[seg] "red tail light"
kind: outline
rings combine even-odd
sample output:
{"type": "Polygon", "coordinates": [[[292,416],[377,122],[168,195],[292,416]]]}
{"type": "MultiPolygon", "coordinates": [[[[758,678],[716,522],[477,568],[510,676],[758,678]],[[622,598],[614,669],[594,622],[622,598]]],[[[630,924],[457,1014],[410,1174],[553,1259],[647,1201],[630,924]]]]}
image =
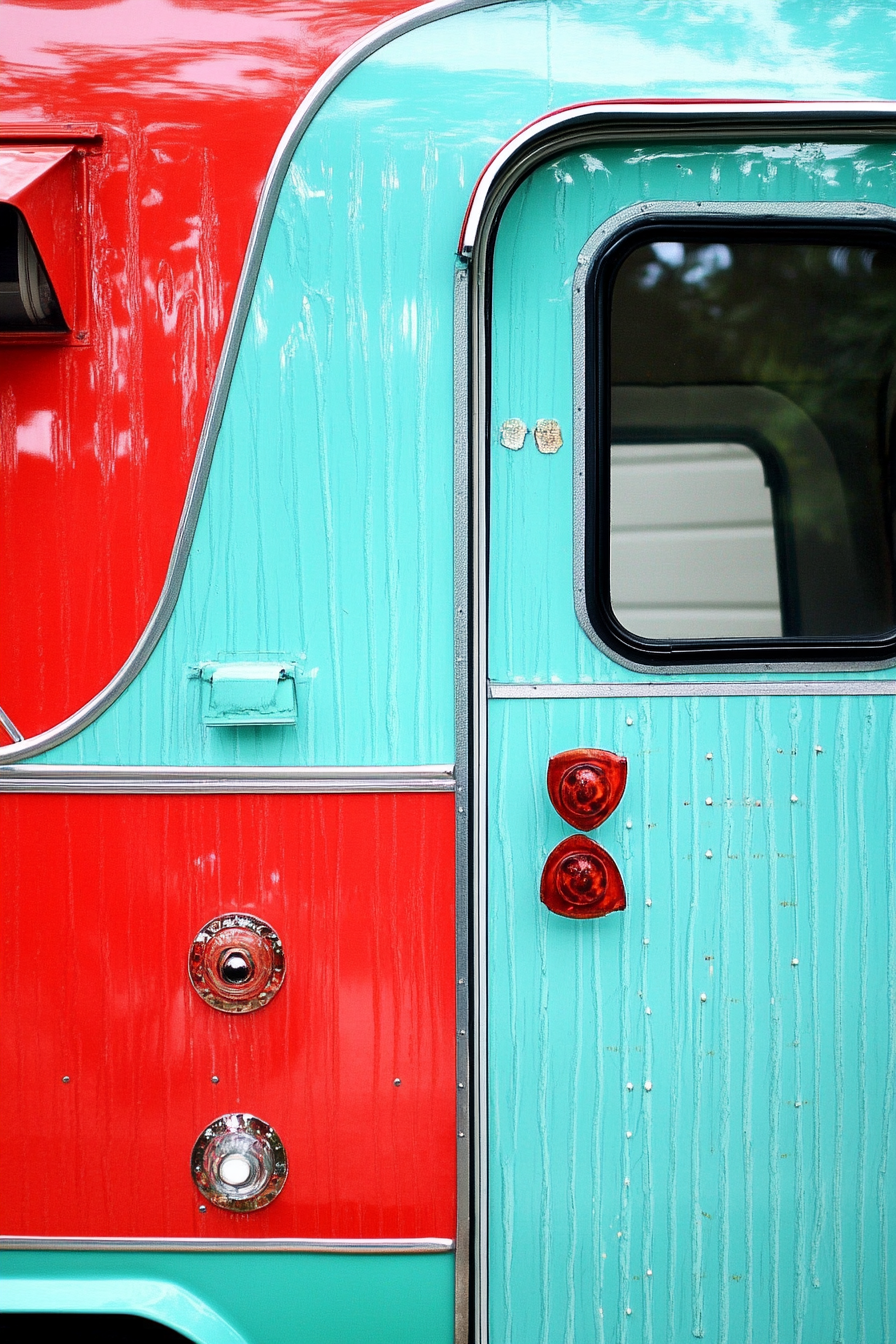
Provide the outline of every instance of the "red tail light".
{"type": "Polygon", "coordinates": [[[627,759],[601,749],[577,748],[554,755],[548,763],[547,785],[552,804],[560,816],[571,825],[581,830],[592,830],[604,821],[616,808],[624,792],[627,776],[627,759]]]}
{"type": "Polygon", "coordinates": [[[579,919],[596,918],[625,908],[626,902],[622,877],[612,857],[601,847],[587,837],[577,835],[568,837],[557,845],[546,860],[541,881],[541,901],[552,912],[566,917],[579,919]]]}

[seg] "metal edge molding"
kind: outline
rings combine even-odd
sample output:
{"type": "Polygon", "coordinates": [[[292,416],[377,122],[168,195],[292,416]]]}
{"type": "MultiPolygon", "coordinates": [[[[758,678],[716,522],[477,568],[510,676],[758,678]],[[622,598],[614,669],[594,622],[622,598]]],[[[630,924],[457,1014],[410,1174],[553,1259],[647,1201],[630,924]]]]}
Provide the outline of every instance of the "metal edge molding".
{"type": "MultiPolygon", "coordinates": [[[[590,272],[614,241],[639,223],[701,222],[707,219],[762,221],[825,221],[848,224],[877,223],[896,225],[896,207],[856,201],[837,203],[668,201],[639,202],[614,214],[595,230],[581,249],[573,283],[574,453],[574,500],[573,589],[577,620],[592,643],[614,662],[629,669],[655,675],[707,673],[870,671],[894,666],[896,658],[849,658],[849,636],[841,639],[842,657],[821,662],[809,657],[800,660],[797,646],[790,642],[793,657],[770,663],[759,660],[745,647],[743,657],[724,662],[702,663],[696,660],[657,667],[609,648],[592,624],[586,601],[585,543],[586,539],[586,329],[587,283],[590,272]]],[[[896,134],[896,104],[889,124],[896,134]]],[[[832,693],[849,694],[848,688],[832,693]]]]}
{"type": "Polygon", "coordinates": [[[4,710],[0,706],[0,725],[14,742],[20,742],[24,740],[23,734],[19,730],[4,710]]]}
{"type": "MultiPolygon", "coordinates": [[[[487,1005],[484,992],[487,951],[487,699],[645,695],[773,694],[770,683],[655,683],[652,693],[644,682],[597,687],[489,686],[487,675],[487,561],[489,346],[486,306],[490,247],[504,206],[523,176],[556,153],[584,141],[616,142],[636,132],[640,139],[674,135],[695,138],[709,134],[736,137],[744,133],[817,135],[856,132],[875,134],[896,129],[896,101],[836,103],[653,101],[588,103],[546,114],[511,138],[490,161],[473,190],[461,232],[457,255],[469,267],[469,296],[465,295],[468,366],[466,379],[455,376],[456,453],[468,461],[470,547],[468,752],[470,767],[470,904],[472,963],[473,1137],[474,1238],[472,1245],[471,1339],[488,1340],[488,1222],[487,1005]]],[[[816,695],[833,682],[775,684],[782,694],[796,694],[803,685],[816,695]]],[[[869,681],[845,682],[852,694],[869,694],[869,681]]],[[[890,683],[877,682],[878,694],[892,694],[890,683]]],[[[461,317],[459,299],[454,323],[461,317]]]]}
{"type": "Polygon", "coordinates": [[[0,1236],[0,1251],[125,1251],[148,1252],[156,1251],[179,1252],[291,1252],[345,1254],[427,1254],[452,1252],[455,1248],[455,1241],[446,1238],[340,1239],[318,1238],[282,1238],[260,1239],[238,1238],[130,1238],[24,1237],[0,1236]]]}
{"type": "Polygon", "coordinates": [[[332,767],[301,768],[285,767],[152,767],[58,765],[0,765],[0,792],[188,794],[213,793],[355,793],[452,792],[456,789],[452,765],[432,765],[389,768],[365,767],[350,768],[332,767]]]}
{"type": "Polygon", "coordinates": [[[458,1344],[470,1338],[470,1268],[472,1181],[470,1127],[470,912],[469,707],[469,632],[470,574],[469,551],[469,465],[467,443],[469,356],[467,346],[469,279],[467,267],[459,264],[455,272],[453,320],[454,352],[454,576],[455,733],[456,777],[455,809],[456,901],[456,1123],[457,1201],[455,1277],[455,1339],[458,1344]]]}
{"type": "Polygon", "coordinates": [[[109,683],[79,710],[48,730],[0,748],[0,763],[19,761],[66,742],[101,715],[126,689],[148,661],[173,612],[182,583],[242,337],[277,200],[293,154],[316,114],[342,81],[366,59],[397,38],[414,29],[461,12],[498,5],[505,0],[432,0],[377,26],[345,50],[317,80],[299,104],[275,152],[262,189],[209,402],[164,583],[157,604],[130,655],[109,683]]]}
{"type": "Polygon", "coordinates": [[[574,142],[593,130],[603,143],[636,135],[651,138],[674,129],[676,135],[692,139],[740,137],[746,129],[772,136],[785,127],[791,135],[804,132],[814,137],[823,134],[892,134],[896,126],[896,100],[843,101],[801,101],[751,100],[718,102],[695,99],[668,100],[650,99],[591,101],[559,109],[536,119],[506,142],[489,161],[473,189],[457,247],[460,257],[471,258],[494,196],[508,176],[529,171],[541,159],[557,153],[567,135],[574,142]]]}
{"type": "Polygon", "coordinates": [[[658,682],[574,683],[489,683],[488,698],[495,700],[600,699],[708,697],[720,698],[739,697],[896,696],[896,681],[856,680],[845,681],[735,682],[658,682]]]}

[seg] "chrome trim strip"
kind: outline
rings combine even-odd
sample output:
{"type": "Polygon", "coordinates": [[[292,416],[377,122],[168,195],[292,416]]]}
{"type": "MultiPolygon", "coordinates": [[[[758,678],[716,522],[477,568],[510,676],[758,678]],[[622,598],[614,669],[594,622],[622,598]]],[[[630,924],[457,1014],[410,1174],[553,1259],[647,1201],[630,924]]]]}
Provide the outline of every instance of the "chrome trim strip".
{"type": "Polygon", "coordinates": [[[445,1238],[343,1239],[313,1238],[135,1238],[22,1237],[0,1236],[0,1251],[38,1250],[43,1251],[159,1251],[218,1252],[227,1251],[331,1253],[340,1254],[423,1254],[451,1252],[455,1249],[454,1240],[445,1238]]]}
{"type": "Polygon", "coordinates": [[[506,142],[485,167],[473,191],[462,228],[458,248],[459,255],[469,259],[483,230],[494,195],[502,195],[508,175],[516,181],[542,161],[572,145],[580,143],[594,131],[602,143],[627,140],[634,134],[641,140],[668,136],[670,129],[678,139],[739,139],[746,130],[772,136],[785,127],[788,134],[807,138],[892,135],[896,126],[896,100],[793,102],[700,102],[696,100],[658,106],[655,102],[633,100],[588,102],[556,110],[535,120],[506,142]]]}
{"type": "Polygon", "coordinates": [[[388,768],[384,767],[191,767],[48,765],[0,766],[0,792],[188,794],[209,793],[271,794],[286,793],[349,793],[454,792],[455,784],[452,765],[432,765],[388,768]]]}
{"type": "Polygon", "coordinates": [[[381,24],[346,49],[317,80],[300,103],[276,149],[262,189],[231,314],[164,583],[157,604],[129,657],[108,684],[80,709],[50,729],[0,749],[0,762],[16,762],[65,742],[101,715],[135,678],[149,659],[173,612],[179,594],[247,317],[266,241],[280,191],[295,149],[318,111],[342,81],[367,58],[395,39],[414,29],[461,12],[500,4],[504,0],[433,0],[381,24]]]}
{"type": "MultiPolygon", "coordinates": [[[[665,665],[661,668],[626,656],[606,646],[590,620],[585,595],[586,472],[585,415],[586,377],[586,299],[588,274],[617,237],[639,222],[688,221],[702,222],[708,218],[787,221],[792,220],[825,220],[848,223],[881,221],[896,226],[896,208],[867,202],[825,203],[652,201],[630,206],[610,217],[589,238],[580,252],[573,284],[574,450],[574,496],[573,587],[576,616],[586,635],[606,656],[621,666],[650,675],[742,673],[749,672],[791,672],[876,671],[896,665],[896,657],[857,660],[848,658],[848,636],[842,640],[844,657],[823,662],[795,657],[772,664],[748,657],[724,662],[701,663],[697,661],[665,665]]],[[[896,133],[896,103],[894,109],[890,133],[896,133]]]]}
{"type": "Polygon", "coordinates": [[[896,679],[889,681],[856,679],[848,681],[736,682],[679,682],[553,683],[489,683],[488,696],[492,700],[601,699],[625,699],[699,697],[719,698],[760,696],[765,697],[810,696],[896,696],[896,679]]]}
{"type": "Polygon", "coordinates": [[[455,273],[453,325],[454,329],[454,602],[456,806],[456,1065],[457,1255],[455,1261],[455,1341],[468,1341],[470,1330],[471,1170],[470,1115],[470,1009],[469,978],[470,948],[469,723],[468,616],[470,592],[469,571],[469,470],[466,429],[468,414],[468,343],[467,339],[469,288],[467,267],[459,265],[455,273]]]}
{"type": "Polygon", "coordinates": [[[0,724],[14,742],[20,742],[24,740],[24,737],[10,718],[0,706],[0,724]]]}
{"type": "Polygon", "coordinates": [[[469,668],[471,805],[472,816],[470,869],[471,877],[473,1022],[472,1026],[474,1059],[473,1094],[475,1227],[471,1339],[483,1344],[489,1339],[488,1297],[489,1287],[488,1232],[489,1163],[488,1127],[487,867],[488,813],[487,767],[488,605],[488,468],[487,409],[489,405],[485,295],[488,234],[483,247],[477,247],[470,261],[470,291],[468,299],[469,366],[467,420],[470,499],[468,518],[471,572],[469,668]]]}

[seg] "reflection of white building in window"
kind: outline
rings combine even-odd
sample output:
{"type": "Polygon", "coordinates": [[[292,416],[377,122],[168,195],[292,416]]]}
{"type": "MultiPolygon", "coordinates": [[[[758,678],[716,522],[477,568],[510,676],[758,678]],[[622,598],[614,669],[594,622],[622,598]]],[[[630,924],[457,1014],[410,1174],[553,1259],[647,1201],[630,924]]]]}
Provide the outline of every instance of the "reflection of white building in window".
{"type": "Polygon", "coordinates": [[[656,639],[776,637],[782,634],[771,493],[766,485],[761,461],[751,449],[737,443],[615,444],[611,451],[611,524],[610,601],[618,622],[635,635],[656,639]]]}

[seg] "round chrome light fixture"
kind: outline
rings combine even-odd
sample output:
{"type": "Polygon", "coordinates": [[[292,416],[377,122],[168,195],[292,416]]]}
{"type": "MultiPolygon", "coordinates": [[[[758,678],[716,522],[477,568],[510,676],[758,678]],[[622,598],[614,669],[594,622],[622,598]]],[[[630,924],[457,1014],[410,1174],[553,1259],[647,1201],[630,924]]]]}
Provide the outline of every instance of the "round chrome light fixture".
{"type": "Polygon", "coordinates": [[[194,1145],[191,1161],[193,1179],[204,1197],[220,1208],[238,1212],[250,1212],[265,1207],[280,1193],[288,1173],[287,1156],[281,1140],[271,1126],[257,1117],[242,1113],[222,1115],[207,1126],[194,1145]]]}
{"type": "Polygon", "coordinates": [[[253,915],[230,912],[208,922],[197,934],[191,947],[188,966],[191,983],[199,995],[213,1008],[227,1013],[247,1013],[264,1007],[279,990],[285,975],[284,951],[280,938],[269,924],[253,915]]]}

